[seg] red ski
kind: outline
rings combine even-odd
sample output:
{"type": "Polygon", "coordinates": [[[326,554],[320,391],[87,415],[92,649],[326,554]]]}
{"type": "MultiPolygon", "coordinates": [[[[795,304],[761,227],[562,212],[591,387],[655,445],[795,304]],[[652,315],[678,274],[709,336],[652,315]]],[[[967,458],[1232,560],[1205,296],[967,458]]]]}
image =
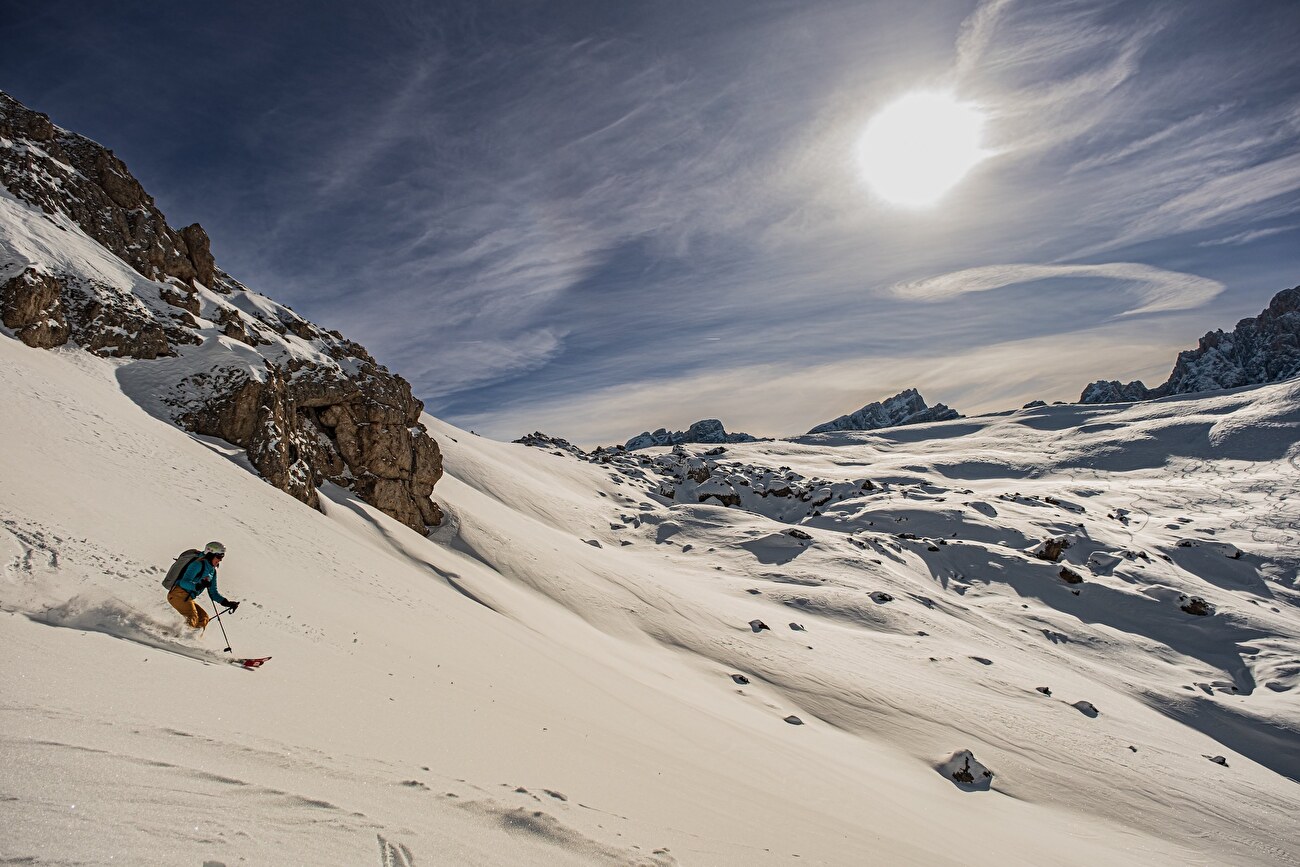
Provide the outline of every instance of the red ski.
{"type": "Polygon", "coordinates": [[[240,659],[231,660],[232,664],[240,666],[248,670],[253,670],[261,666],[271,658],[270,656],[262,658],[240,659]]]}

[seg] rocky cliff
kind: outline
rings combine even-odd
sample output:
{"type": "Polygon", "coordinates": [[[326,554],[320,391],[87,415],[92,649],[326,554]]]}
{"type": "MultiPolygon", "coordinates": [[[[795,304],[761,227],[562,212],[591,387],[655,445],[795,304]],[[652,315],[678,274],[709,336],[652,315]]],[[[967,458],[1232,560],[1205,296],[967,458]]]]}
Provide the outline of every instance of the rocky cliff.
{"type": "Polygon", "coordinates": [[[1177,394],[1185,394],[1281,381],[1300,374],[1300,286],[1278,292],[1259,316],[1240,320],[1232,332],[1214,331],[1202,336],[1196,349],[1181,352],[1167,381],[1156,388],[1147,388],[1140,380],[1121,385],[1118,381],[1097,381],[1084,388],[1080,403],[1132,402],[1177,394]]]}
{"type": "Polygon", "coordinates": [[[871,403],[852,413],[819,425],[810,430],[809,434],[856,430],[871,430],[897,426],[950,420],[963,417],[957,412],[942,403],[929,407],[916,389],[908,389],[883,401],[871,403]]]}
{"type": "Polygon", "coordinates": [[[661,428],[653,432],[645,432],[628,440],[624,446],[626,450],[631,451],[658,446],[673,446],[685,444],[719,444],[749,442],[757,441],[757,438],[745,433],[728,433],[719,419],[705,419],[694,423],[685,431],[671,431],[661,428]]]}
{"type": "Polygon", "coordinates": [[[423,408],[406,381],[384,368],[360,345],[310,323],[286,307],[248,289],[215,265],[207,233],[197,224],[174,230],[121,160],[101,145],[63,129],[0,91],[0,319],[7,333],[30,346],[46,349],[71,344],[101,356],[135,360],[118,369],[123,388],[144,405],[194,433],[217,437],[245,449],[250,463],[267,481],[309,505],[319,506],[318,486],[327,481],[353,489],[361,498],[421,533],[441,522],[441,511],[429,497],[442,472],[441,453],[418,418],[423,408]]]}

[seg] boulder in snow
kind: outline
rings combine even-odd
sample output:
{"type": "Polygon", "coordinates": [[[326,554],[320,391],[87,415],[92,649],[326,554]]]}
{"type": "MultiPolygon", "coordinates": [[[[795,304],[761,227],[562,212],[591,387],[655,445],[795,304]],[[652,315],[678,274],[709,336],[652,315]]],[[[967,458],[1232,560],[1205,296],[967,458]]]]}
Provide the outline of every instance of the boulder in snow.
{"type": "Polygon", "coordinates": [[[976,759],[970,750],[961,750],[956,752],[946,761],[938,765],[937,769],[946,777],[952,780],[962,788],[969,790],[989,790],[994,773],[976,759]]]}
{"type": "Polygon", "coordinates": [[[1043,540],[1031,552],[1036,558],[1051,562],[1058,562],[1063,552],[1071,546],[1071,542],[1068,536],[1058,536],[1043,540]]]}

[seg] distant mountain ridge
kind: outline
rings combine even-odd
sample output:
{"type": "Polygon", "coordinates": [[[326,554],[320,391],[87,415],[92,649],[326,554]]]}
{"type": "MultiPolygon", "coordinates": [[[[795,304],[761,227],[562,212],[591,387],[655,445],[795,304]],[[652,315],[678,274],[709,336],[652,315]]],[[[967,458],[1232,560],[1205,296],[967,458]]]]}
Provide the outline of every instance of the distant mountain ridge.
{"type": "Polygon", "coordinates": [[[119,378],[142,405],[193,433],[217,437],[245,449],[250,464],[268,482],[313,507],[320,507],[318,487],[327,481],[352,489],[359,497],[421,533],[441,522],[441,510],[429,497],[442,472],[441,452],[419,419],[423,408],[406,381],[383,367],[359,344],[310,323],[285,306],[247,288],[216,266],[207,234],[198,223],[174,230],[121,160],[98,143],[54,125],[49,118],[0,91],[0,308],[4,332],[30,346],[45,349],[71,344],[101,356],[138,360],[119,369],[119,378]]]}
{"type": "Polygon", "coordinates": [[[685,431],[669,431],[663,428],[651,432],[647,431],[628,440],[624,445],[625,450],[631,451],[659,446],[673,446],[691,443],[708,444],[724,444],[748,442],[755,442],[759,439],[746,433],[728,433],[719,419],[704,419],[694,423],[685,431]]]}
{"type": "Polygon", "coordinates": [[[1278,382],[1300,374],[1300,286],[1278,292],[1258,317],[1241,319],[1231,333],[1218,330],[1207,333],[1200,340],[1197,348],[1181,352],[1167,381],[1153,389],[1141,382],[1095,381],[1084,389],[1079,402],[1087,404],[1140,401],[1167,396],[1278,382]]]}
{"type": "Polygon", "coordinates": [[[870,403],[853,413],[842,416],[814,427],[807,433],[814,434],[841,431],[868,430],[957,419],[963,417],[957,411],[941,403],[930,408],[917,390],[913,388],[901,392],[883,401],[870,403]]]}

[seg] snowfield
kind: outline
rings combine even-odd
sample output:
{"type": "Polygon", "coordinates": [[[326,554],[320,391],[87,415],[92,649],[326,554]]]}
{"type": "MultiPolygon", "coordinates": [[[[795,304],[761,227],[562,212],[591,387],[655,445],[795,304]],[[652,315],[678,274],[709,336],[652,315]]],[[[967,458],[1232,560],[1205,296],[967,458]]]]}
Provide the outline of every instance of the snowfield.
{"type": "Polygon", "coordinates": [[[193,437],[140,409],[149,362],[109,362],[75,350],[39,351],[0,337],[0,648],[0,860],[10,863],[167,865],[690,864],[1300,864],[1300,490],[1300,381],[1133,405],[1052,406],[906,428],[731,445],[719,456],[657,449],[605,464],[483,439],[426,416],[448,468],[435,493],[449,520],[427,540],[335,487],[318,514],[255,477],[232,446],[193,437]],[[274,657],[257,673],[227,665],[220,629],[185,635],[158,582],[176,553],[215,538],[229,546],[219,587],[244,606],[223,620],[235,655],[274,657]],[[667,497],[659,486],[690,458],[727,465],[733,491],[745,479],[826,479],[831,499],[807,510],[773,494],[732,509],[682,483],[667,497]]]}

